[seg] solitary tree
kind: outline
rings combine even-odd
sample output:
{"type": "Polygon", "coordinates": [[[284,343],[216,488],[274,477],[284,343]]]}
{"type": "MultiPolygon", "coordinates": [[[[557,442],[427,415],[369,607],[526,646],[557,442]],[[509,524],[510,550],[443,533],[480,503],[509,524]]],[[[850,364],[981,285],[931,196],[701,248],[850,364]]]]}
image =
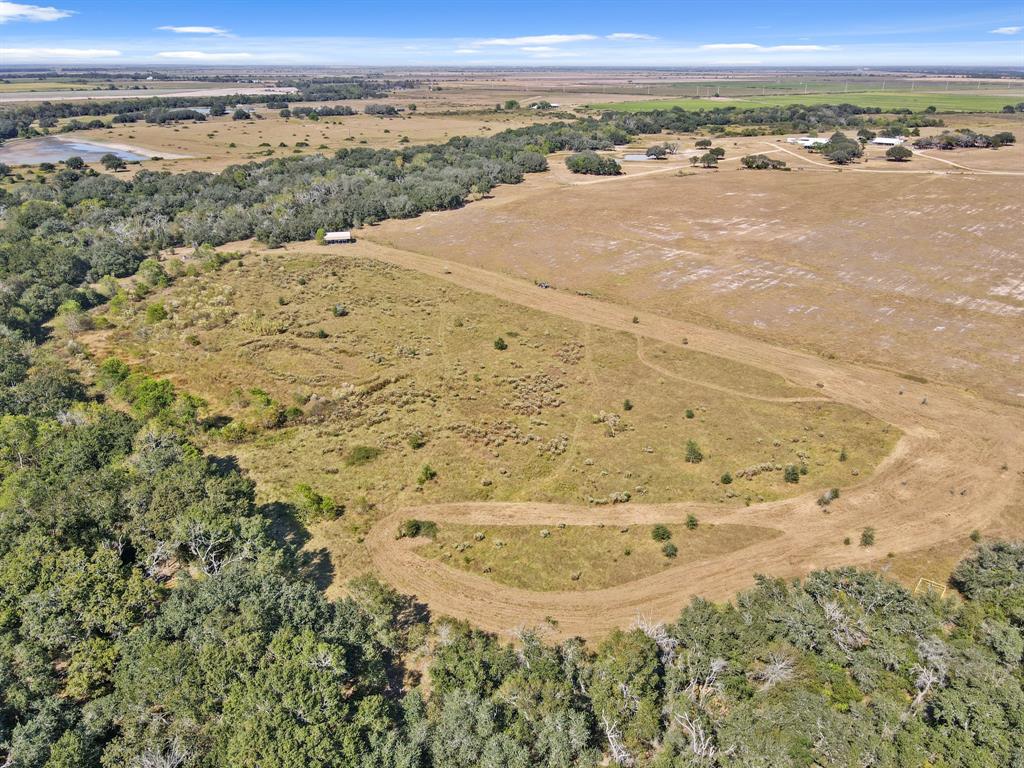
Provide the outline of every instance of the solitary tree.
{"type": "Polygon", "coordinates": [[[890,161],[903,162],[908,161],[913,156],[913,152],[909,149],[900,145],[896,145],[887,150],[886,156],[890,161]]]}
{"type": "Polygon", "coordinates": [[[717,168],[718,160],[717,156],[709,152],[700,157],[700,163],[705,168],[717,168]]]}
{"type": "Polygon", "coordinates": [[[658,144],[650,147],[646,150],[646,156],[657,159],[662,159],[666,157],[667,151],[663,145],[658,144]]]}
{"type": "Polygon", "coordinates": [[[115,154],[111,153],[107,153],[100,158],[100,161],[105,169],[116,172],[125,168],[125,162],[115,154]]]}

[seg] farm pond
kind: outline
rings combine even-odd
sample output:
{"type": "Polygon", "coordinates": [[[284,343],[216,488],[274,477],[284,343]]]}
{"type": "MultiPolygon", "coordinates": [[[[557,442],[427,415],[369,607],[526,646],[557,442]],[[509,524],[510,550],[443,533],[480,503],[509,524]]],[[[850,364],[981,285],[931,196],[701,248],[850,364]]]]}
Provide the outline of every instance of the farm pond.
{"type": "Polygon", "coordinates": [[[27,139],[16,139],[0,145],[0,161],[9,165],[29,165],[47,162],[54,163],[62,161],[74,156],[80,157],[87,162],[94,162],[110,152],[125,161],[145,160],[151,156],[121,148],[89,141],[62,137],[43,136],[27,139]]]}

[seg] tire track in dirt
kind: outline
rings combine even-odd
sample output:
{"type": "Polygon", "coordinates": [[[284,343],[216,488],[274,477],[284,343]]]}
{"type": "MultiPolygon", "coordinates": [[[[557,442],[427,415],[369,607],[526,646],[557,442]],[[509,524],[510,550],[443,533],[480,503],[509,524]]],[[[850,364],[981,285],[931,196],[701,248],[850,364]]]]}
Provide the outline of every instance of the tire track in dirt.
{"type": "MultiPolygon", "coordinates": [[[[672,619],[694,594],[723,600],[751,584],[755,573],[797,577],[817,568],[875,562],[883,552],[908,552],[940,544],[1006,518],[1024,517],[1024,411],[946,385],[911,381],[887,370],[819,358],[808,353],[562,291],[540,289],[525,280],[374,243],[366,231],[350,253],[417,271],[505,301],[595,326],[626,332],[674,346],[687,336],[688,348],[762,368],[799,385],[818,386],[830,400],[856,407],[899,428],[904,435],[871,476],[859,478],[825,514],[814,502],[821,488],[792,499],[734,508],[711,504],[680,503],[602,507],[524,502],[443,504],[397,510],[374,525],[365,542],[375,567],[394,587],[427,603],[435,614],[462,618],[493,631],[540,624],[552,616],[561,636],[601,637],[615,627],[629,624],[639,612],[658,620],[672,619]],[[584,592],[535,592],[509,587],[414,554],[415,542],[393,538],[399,521],[407,517],[486,524],[620,524],[682,521],[690,512],[709,522],[733,522],[777,528],[783,535],[724,556],[673,567],[652,576],[607,589],[584,592]],[[844,535],[855,539],[866,525],[877,529],[877,547],[843,546],[844,535]]],[[[292,244],[290,250],[319,250],[307,244],[292,244]]]]}

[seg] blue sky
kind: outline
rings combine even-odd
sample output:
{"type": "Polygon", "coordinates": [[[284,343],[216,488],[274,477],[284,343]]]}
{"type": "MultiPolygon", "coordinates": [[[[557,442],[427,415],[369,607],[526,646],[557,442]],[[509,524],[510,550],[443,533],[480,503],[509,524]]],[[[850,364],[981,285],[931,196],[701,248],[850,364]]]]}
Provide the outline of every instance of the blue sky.
{"type": "Polygon", "coordinates": [[[887,2],[844,0],[765,2],[739,0],[606,2],[594,1],[476,0],[472,2],[288,2],[252,0],[220,0],[164,2],[149,0],[56,0],[38,3],[0,1],[0,66],[26,64],[256,65],[269,64],[531,66],[669,66],[988,65],[1024,67],[1024,2],[995,0],[891,0],[887,2]]]}

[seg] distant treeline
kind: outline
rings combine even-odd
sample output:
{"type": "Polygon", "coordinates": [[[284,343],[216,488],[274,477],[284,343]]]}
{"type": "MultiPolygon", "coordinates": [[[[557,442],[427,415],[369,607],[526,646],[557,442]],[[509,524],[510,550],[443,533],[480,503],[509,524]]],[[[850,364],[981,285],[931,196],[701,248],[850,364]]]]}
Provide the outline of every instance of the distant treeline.
{"type": "Polygon", "coordinates": [[[908,128],[944,125],[941,120],[933,116],[934,110],[916,114],[909,110],[883,110],[873,107],[863,107],[849,104],[827,105],[804,105],[794,104],[786,106],[739,108],[733,106],[704,110],[689,111],[677,106],[671,109],[631,113],[609,111],[602,113],[601,119],[616,125],[629,133],[692,132],[704,129],[726,129],[730,126],[742,126],[755,133],[804,132],[875,125],[897,124],[908,128]],[[881,114],[896,115],[895,119],[881,118],[881,114]]]}
{"type": "Polygon", "coordinates": [[[0,140],[13,138],[24,134],[34,122],[39,121],[45,126],[59,119],[97,116],[148,113],[153,110],[191,109],[198,107],[209,107],[215,115],[240,103],[287,105],[288,100],[306,102],[382,98],[393,90],[416,86],[416,80],[386,81],[354,79],[336,80],[304,79],[283,81],[278,84],[298,88],[297,92],[288,94],[268,94],[256,95],[238,94],[223,96],[160,96],[106,100],[58,101],[21,104],[0,109],[0,140]]]}

